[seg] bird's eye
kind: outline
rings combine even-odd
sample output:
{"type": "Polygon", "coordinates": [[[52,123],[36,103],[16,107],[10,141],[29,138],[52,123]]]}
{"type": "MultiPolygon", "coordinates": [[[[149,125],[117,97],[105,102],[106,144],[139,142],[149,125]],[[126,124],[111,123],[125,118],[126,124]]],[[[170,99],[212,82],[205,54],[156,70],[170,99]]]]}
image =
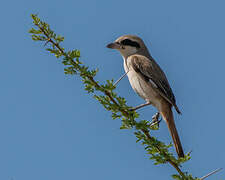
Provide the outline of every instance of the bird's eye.
{"type": "Polygon", "coordinates": [[[140,47],[139,43],[136,42],[129,39],[125,39],[121,41],[121,44],[124,45],[130,46],[138,48],[140,48],[140,47]]]}

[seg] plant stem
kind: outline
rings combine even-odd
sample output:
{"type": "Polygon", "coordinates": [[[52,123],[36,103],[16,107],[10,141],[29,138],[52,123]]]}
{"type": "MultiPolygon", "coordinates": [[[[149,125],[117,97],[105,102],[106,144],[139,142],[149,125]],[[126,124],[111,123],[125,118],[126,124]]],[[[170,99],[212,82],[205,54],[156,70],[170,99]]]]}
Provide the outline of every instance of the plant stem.
{"type": "MultiPolygon", "coordinates": [[[[185,178],[185,176],[183,172],[181,170],[177,164],[170,159],[167,159],[167,162],[173,166],[182,177],[183,178],[185,178]]],[[[149,131],[142,129],[142,131],[149,140],[152,140],[152,138],[149,133],[149,131]]],[[[164,153],[164,151],[163,153],[157,145],[156,146],[157,150],[166,157],[166,155],[164,153]]]]}
{"type": "MultiPolygon", "coordinates": [[[[108,96],[112,103],[117,106],[118,110],[126,117],[129,118],[130,114],[129,112],[121,108],[119,104],[117,102],[113,97],[110,92],[101,88],[101,86],[96,82],[92,76],[88,75],[87,74],[87,78],[94,84],[95,88],[102,89],[102,91],[106,96],[108,96]]],[[[64,56],[67,58],[70,58],[59,45],[59,44],[55,42],[55,41],[51,39],[49,35],[41,25],[37,23],[38,24],[35,24],[42,32],[47,38],[47,43],[49,42],[53,44],[62,54],[64,56]]],[[[184,174],[180,169],[178,165],[173,160],[169,159],[167,159],[167,162],[173,166],[182,177],[183,178],[185,179],[185,175],[184,174]]],[[[150,141],[152,140],[152,137],[150,135],[148,130],[142,129],[141,130],[150,141]]],[[[166,157],[166,154],[156,145],[158,152],[166,157]]],[[[76,61],[75,63],[72,59],[71,62],[74,65],[76,65],[76,61]]]]}

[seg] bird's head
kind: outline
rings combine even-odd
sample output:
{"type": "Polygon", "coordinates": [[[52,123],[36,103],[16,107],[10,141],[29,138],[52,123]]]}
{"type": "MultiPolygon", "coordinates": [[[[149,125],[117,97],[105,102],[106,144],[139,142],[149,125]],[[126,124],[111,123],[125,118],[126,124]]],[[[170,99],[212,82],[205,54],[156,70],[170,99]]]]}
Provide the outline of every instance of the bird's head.
{"type": "Polygon", "coordinates": [[[115,49],[119,51],[124,58],[126,58],[134,54],[138,54],[145,55],[149,54],[147,49],[142,39],[134,35],[124,35],[115,40],[114,42],[107,45],[107,48],[115,49]]]}

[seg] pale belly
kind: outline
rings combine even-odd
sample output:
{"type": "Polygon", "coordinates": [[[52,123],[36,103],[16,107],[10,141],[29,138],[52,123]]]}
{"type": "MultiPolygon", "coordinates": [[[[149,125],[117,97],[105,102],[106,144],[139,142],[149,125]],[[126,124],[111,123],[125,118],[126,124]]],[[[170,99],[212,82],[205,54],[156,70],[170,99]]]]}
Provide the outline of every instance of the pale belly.
{"type": "Polygon", "coordinates": [[[158,101],[160,97],[156,91],[155,91],[150,82],[145,81],[132,67],[129,68],[129,70],[124,62],[124,66],[125,72],[129,72],[127,74],[129,81],[131,85],[131,86],[136,93],[146,101],[149,102],[153,103],[151,104],[157,107],[159,101],[158,101]]]}
{"type": "Polygon", "coordinates": [[[147,101],[149,98],[148,92],[146,92],[146,87],[147,89],[149,88],[145,86],[142,82],[143,81],[135,71],[129,71],[127,75],[132,88],[133,88],[134,91],[141,97],[147,101]]]}

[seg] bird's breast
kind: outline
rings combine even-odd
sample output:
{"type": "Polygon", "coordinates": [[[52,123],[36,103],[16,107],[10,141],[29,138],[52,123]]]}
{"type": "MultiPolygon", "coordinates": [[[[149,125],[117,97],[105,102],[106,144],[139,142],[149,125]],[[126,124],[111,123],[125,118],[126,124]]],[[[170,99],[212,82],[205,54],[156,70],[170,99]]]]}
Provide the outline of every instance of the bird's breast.
{"type": "Polygon", "coordinates": [[[142,76],[141,74],[136,72],[133,68],[130,63],[125,60],[124,61],[124,66],[125,72],[128,72],[127,75],[132,88],[138,95],[148,102],[150,102],[154,105],[155,103],[153,102],[157,102],[158,96],[158,95],[155,91],[150,82],[146,81],[142,76]]]}

